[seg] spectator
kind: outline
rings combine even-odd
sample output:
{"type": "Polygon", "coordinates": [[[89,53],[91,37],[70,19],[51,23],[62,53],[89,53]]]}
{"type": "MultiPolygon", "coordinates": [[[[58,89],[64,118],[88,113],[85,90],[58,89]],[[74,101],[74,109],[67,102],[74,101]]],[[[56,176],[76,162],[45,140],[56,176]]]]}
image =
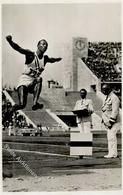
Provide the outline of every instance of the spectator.
{"type": "Polygon", "coordinates": [[[8,135],[11,136],[12,135],[16,135],[15,130],[15,128],[13,128],[13,125],[10,121],[9,125],[8,129],[9,129],[8,135]]]}

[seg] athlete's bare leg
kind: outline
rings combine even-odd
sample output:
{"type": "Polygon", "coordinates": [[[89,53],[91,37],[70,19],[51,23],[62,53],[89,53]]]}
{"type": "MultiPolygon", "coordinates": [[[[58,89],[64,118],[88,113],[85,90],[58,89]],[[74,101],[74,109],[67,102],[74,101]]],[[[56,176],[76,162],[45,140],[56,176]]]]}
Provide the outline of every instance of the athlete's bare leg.
{"type": "Polygon", "coordinates": [[[41,92],[42,88],[42,78],[38,78],[38,79],[34,87],[34,91],[33,102],[32,110],[42,109],[43,108],[43,104],[39,104],[38,102],[39,96],[41,92]]]}
{"type": "Polygon", "coordinates": [[[28,90],[26,86],[20,86],[17,91],[18,92],[18,96],[19,104],[15,104],[13,107],[13,111],[20,110],[20,109],[24,109],[26,106],[27,102],[28,90]]]}

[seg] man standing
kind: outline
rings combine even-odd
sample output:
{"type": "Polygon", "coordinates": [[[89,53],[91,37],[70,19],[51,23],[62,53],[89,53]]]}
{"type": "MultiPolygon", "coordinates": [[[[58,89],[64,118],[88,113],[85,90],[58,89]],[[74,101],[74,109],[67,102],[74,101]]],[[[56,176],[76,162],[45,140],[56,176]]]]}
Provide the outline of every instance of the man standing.
{"type": "Polygon", "coordinates": [[[120,129],[120,118],[119,111],[120,101],[118,97],[114,94],[109,84],[104,84],[102,87],[102,92],[106,95],[106,99],[104,101],[102,108],[102,122],[107,130],[108,148],[108,155],[103,156],[106,158],[116,158],[117,156],[117,139],[116,134],[120,129]]]}
{"type": "Polygon", "coordinates": [[[32,93],[33,95],[33,103],[32,110],[35,110],[43,108],[43,104],[38,103],[39,96],[42,88],[42,79],[41,74],[44,70],[47,63],[52,63],[60,61],[63,58],[51,58],[44,54],[48,47],[48,45],[47,41],[43,39],[38,42],[36,52],[34,52],[30,50],[21,48],[19,45],[14,42],[13,43],[12,36],[10,35],[6,37],[6,39],[12,48],[14,49],[25,56],[25,68],[20,78],[17,88],[18,96],[19,100],[19,104],[15,104],[13,107],[13,111],[19,110],[20,109],[24,109],[25,107],[26,106],[28,93],[32,93]]]}
{"type": "Polygon", "coordinates": [[[87,96],[87,92],[86,89],[84,89],[84,88],[80,90],[80,94],[81,100],[79,100],[77,101],[75,106],[74,109],[73,113],[77,115],[77,124],[79,129],[81,133],[89,133],[91,128],[92,128],[92,119],[91,114],[94,112],[92,100],[91,99],[87,99],[86,96],[87,96]]]}

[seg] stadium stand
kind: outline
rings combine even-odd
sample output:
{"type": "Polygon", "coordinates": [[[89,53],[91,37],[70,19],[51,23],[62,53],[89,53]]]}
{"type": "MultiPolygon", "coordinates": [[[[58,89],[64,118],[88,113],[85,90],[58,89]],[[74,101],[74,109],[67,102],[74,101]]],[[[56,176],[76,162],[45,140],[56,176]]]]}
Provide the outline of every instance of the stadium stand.
{"type": "Polygon", "coordinates": [[[36,124],[42,123],[40,124],[44,127],[50,128],[50,129],[54,127],[54,128],[58,126],[58,123],[44,110],[42,111],[35,111],[37,112],[31,111],[25,111],[25,114],[36,124]]]}
{"type": "Polygon", "coordinates": [[[101,79],[102,82],[107,81],[121,81],[121,74],[120,70],[122,70],[118,68],[118,72],[116,68],[119,63],[119,59],[121,58],[121,43],[119,42],[92,42],[88,42],[88,57],[82,59],[84,62],[99,79],[101,79]]]}

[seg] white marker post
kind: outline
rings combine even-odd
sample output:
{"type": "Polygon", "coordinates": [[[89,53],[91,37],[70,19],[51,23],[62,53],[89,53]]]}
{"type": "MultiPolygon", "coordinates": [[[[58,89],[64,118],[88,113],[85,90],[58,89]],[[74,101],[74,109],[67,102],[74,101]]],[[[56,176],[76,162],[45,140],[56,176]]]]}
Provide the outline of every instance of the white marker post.
{"type": "Polygon", "coordinates": [[[92,133],[86,133],[74,132],[70,134],[70,155],[86,156],[92,156],[92,133]]]}

